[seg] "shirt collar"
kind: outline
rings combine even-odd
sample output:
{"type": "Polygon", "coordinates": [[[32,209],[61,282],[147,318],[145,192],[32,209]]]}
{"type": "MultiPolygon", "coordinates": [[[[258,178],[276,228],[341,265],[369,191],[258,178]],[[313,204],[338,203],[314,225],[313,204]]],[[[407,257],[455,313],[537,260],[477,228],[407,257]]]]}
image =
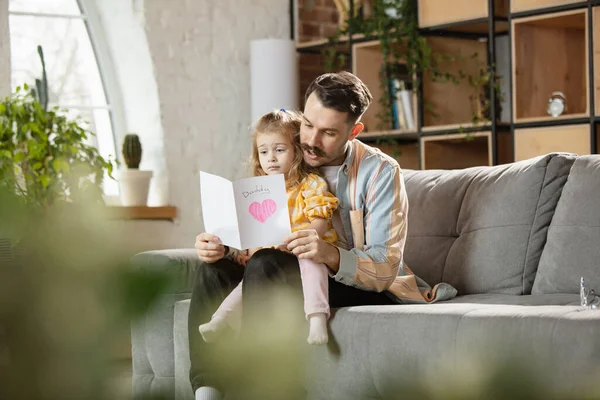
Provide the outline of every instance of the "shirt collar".
{"type": "Polygon", "coordinates": [[[343,172],[347,175],[348,174],[348,170],[353,160],[354,145],[353,141],[349,141],[347,145],[346,156],[344,163],[342,164],[342,168],[343,172]]]}

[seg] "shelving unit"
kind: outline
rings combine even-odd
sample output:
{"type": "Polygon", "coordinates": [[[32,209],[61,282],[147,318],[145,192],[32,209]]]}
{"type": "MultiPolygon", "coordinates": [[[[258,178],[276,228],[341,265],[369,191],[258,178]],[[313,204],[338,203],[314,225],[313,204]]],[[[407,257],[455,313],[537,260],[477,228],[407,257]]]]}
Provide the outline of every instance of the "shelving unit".
{"type": "MultiPolygon", "coordinates": [[[[384,61],[377,39],[356,35],[342,39],[334,45],[348,53],[350,68],[371,90],[375,100],[362,119],[367,129],[359,138],[376,146],[398,159],[404,168],[461,168],[479,165],[495,165],[524,159],[555,151],[596,154],[600,149],[600,0],[577,1],[565,0],[417,0],[420,31],[435,54],[450,54],[456,60],[443,64],[444,69],[454,75],[460,70],[470,75],[477,74],[481,68],[497,69],[497,60],[508,61],[508,73],[501,78],[508,82],[508,90],[502,94],[507,101],[508,122],[499,122],[495,101],[490,104],[491,123],[483,125],[471,124],[473,113],[472,99],[477,97],[476,89],[463,80],[459,85],[447,82],[434,82],[426,73],[412,99],[416,130],[379,129],[377,115],[381,110],[379,99],[383,95],[379,77],[380,67],[384,61]],[[547,114],[548,99],[554,92],[562,92],[566,99],[566,111],[555,119],[547,114]],[[496,55],[496,38],[502,35],[508,36],[508,52],[496,55]]],[[[325,40],[297,45],[300,53],[317,52],[329,43],[325,40]]],[[[494,87],[490,83],[489,98],[494,98],[494,87]]]]}

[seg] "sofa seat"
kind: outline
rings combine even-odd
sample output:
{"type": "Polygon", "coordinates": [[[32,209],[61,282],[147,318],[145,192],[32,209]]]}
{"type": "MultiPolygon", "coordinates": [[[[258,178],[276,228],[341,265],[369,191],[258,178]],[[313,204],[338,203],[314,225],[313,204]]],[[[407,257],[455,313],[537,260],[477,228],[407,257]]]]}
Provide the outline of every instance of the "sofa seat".
{"type": "MultiPolygon", "coordinates": [[[[580,309],[578,295],[566,294],[516,296],[490,294],[460,296],[448,302],[426,305],[403,305],[351,307],[333,311],[330,326],[332,334],[330,346],[312,348],[310,371],[315,375],[310,379],[309,398],[320,399],[368,399],[393,398],[403,381],[418,382],[428,385],[440,382],[441,377],[452,380],[459,379],[466,363],[481,362],[489,366],[493,360],[503,361],[504,356],[518,356],[522,348],[535,356],[546,377],[568,392],[579,388],[577,379],[561,380],[560,376],[577,376],[580,370],[583,379],[589,378],[590,368],[600,356],[600,312],[580,309]]],[[[175,371],[176,393],[179,399],[190,398],[188,371],[187,316],[189,308],[189,299],[175,304],[175,325],[174,329],[176,366],[187,366],[175,371]]]]}

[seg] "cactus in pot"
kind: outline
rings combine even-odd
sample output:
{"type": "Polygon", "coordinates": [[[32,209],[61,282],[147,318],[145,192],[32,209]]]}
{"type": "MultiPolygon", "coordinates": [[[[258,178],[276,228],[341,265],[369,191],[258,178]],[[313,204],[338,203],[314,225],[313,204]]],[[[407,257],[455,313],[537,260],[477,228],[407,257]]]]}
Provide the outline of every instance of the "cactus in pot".
{"type": "Polygon", "coordinates": [[[145,171],[139,170],[142,154],[142,147],[138,134],[129,133],[124,138],[122,148],[122,154],[127,168],[122,170],[119,179],[121,203],[125,206],[145,206],[147,202],[150,182],[152,175],[152,171],[145,171]]]}
{"type": "Polygon", "coordinates": [[[142,152],[142,148],[141,143],[137,134],[127,134],[124,139],[122,149],[122,153],[126,164],[129,169],[138,169],[141,161],[142,152]]]}

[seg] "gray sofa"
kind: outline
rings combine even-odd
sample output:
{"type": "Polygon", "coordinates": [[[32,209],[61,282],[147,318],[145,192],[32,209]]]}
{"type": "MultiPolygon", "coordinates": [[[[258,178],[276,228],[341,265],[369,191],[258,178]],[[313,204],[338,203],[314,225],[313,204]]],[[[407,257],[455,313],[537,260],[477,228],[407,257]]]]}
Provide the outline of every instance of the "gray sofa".
{"type": "MultiPolygon", "coordinates": [[[[350,307],[335,311],[329,325],[338,350],[333,353],[329,347],[314,347],[312,358],[313,379],[306,381],[310,399],[377,399],[394,397],[399,377],[433,383],[440,376],[462,376],[464,365],[476,355],[479,360],[494,360],[505,349],[522,350],[548,368],[546,377],[562,390],[572,393],[600,369],[600,311],[582,311],[579,305],[579,280],[582,275],[590,287],[600,288],[600,157],[555,153],[533,159],[506,165],[455,170],[404,171],[410,207],[405,260],[414,272],[430,284],[446,282],[458,288],[459,297],[439,304],[350,307]]],[[[193,249],[143,252],[134,258],[143,268],[165,268],[179,277],[178,282],[146,318],[132,327],[134,394],[159,393],[182,400],[194,398],[188,381],[187,316],[192,278],[199,263],[193,249]]]]}

